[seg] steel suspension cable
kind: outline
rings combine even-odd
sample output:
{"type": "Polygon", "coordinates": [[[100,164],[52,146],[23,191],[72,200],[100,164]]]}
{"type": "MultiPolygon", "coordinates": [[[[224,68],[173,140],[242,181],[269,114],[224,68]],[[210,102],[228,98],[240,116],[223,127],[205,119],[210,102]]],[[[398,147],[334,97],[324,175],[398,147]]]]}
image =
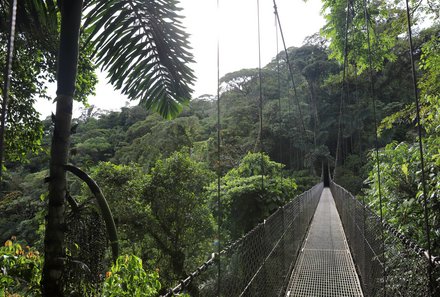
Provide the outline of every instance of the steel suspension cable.
{"type": "Polygon", "coordinates": [[[261,162],[261,192],[264,193],[264,165],[263,142],[263,102],[262,79],[261,56],[261,43],[260,20],[260,5],[259,0],[257,0],[257,16],[258,38],[258,49],[259,81],[259,116],[260,120],[259,125],[259,146],[261,162]]]}
{"type": "MultiPolygon", "coordinates": [[[[222,218],[221,207],[221,177],[222,173],[221,160],[221,125],[220,98],[220,86],[221,88],[220,79],[220,38],[219,27],[220,18],[218,18],[217,23],[217,75],[217,212],[218,210],[217,219],[217,252],[218,256],[217,263],[218,267],[217,272],[217,296],[220,297],[221,287],[221,254],[220,256],[221,248],[221,222],[222,218]]],[[[217,0],[217,10],[218,16],[220,13],[220,5],[219,0],[217,0]]]]}
{"type": "MultiPolygon", "coordinates": [[[[279,111],[279,120],[280,134],[282,129],[282,114],[281,93],[281,74],[280,70],[279,47],[279,32],[282,28],[279,28],[280,23],[278,18],[277,7],[275,2],[274,4],[275,25],[276,31],[276,52],[277,74],[277,78],[279,98],[278,97],[279,111]]],[[[293,169],[292,160],[292,136],[289,132],[288,141],[289,142],[288,149],[288,161],[289,169],[293,169]]],[[[280,156],[280,160],[282,160],[282,150],[281,135],[280,138],[279,144],[280,156]]],[[[290,116],[291,110],[291,103],[288,99],[288,113],[290,116]]],[[[293,83],[294,85],[294,80],[293,83]]]]}
{"type": "Polygon", "coordinates": [[[294,95],[298,109],[298,110],[303,131],[304,131],[305,134],[306,132],[303,115],[298,96],[297,91],[296,84],[294,80],[293,70],[290,61],[287,49],[283,32],[276,2],[276,0],[273,0],[274,11],[278,22],[280,33],[282,40],[287,63],[291,81],[294,92],[294,95]]]}
{"type": "MultiPolygon", "coordinates": [[[[274,15],[275,19],[274,19],[276,43],[276,57],[275,55],[276,63],[277,81],[278,103],[278,113],[279,111],[278,119],[279,129],[278,134],[279,156],[279,163],[283,163],[282,142],[282,138],[281,134],[282,128],[282,114],[281,93],[281,79],[280,74],[279,55],[278,57],[279,49],[279,38],[277,21],[275,13],[274,15]]],[[[280,168],[280,173],[279,178],[277,182],[281,183],[282,176],[283,172],[283,168],[280,168]]]]}
{"type": "MultiPolygon", "coordinates": [[[[278,35],[278,31],[280,33],[286,58],[286,62],[288,66],[290,77],[291,82],[293,87],[296,101],[300,116],[300,119],[302,126],[303,131],[306,136],[306,131],[303,117],[297,93],[296,85],[294,80],[293,71],[290,61],[282,29],[281,23],[278,12],[278,8],[275,0],[273,0],[273,4],[275,19],[275,25],[277,29],[276,31],[277,53],[277,63],[278,79],[279,89],[281,85],[280,80],[280,74],[278,52],[278,42],[279,44],[278,35]]],[[[292,160],[292,134],[289,130],[289,148],[288,159],[290,168],[288,169],[293,169],[292,160]]],[[[289,117],[291,112],[291,103],[288,97],[288,111],[289,117]]],[[[281,116],[281,100],[279,97],[280,113],[280,118],[281,116]]],[[[293,179],[291,177],[291,183],[293,183],[293,179]]],[[[301,217],[301,213],[297,216],[301,217]]],[[[280,128],[281,126],[281,119],[280,120],[280,128]]],[[[300,157],[297,158],[300,160],[300,157]]],[[[281,97],[281,91],[280,94],[281,97]]],[[[281,149],[281,143],[280,146],[281,149]]]]}
{"type": "MultiPolygon", "coordinates": [[[[380,216],[382,227],[384,222],[383,213],[383,206],[381,186],[381,175],[379,153],[379,149],[377,121],[376,102],[376,97],[374,85],[374,81],[372,61],[372,55],[370,37],[369,30],[370,30],[368,13],[367,8],[367,0],[363,0],[363,6],[365,22],[366,29],[366,33],[368,49],[369,76],[370,80],[370,91],[372,98],[374,125],[375,147],[376,164],[378,183],[379,206],[380,208],[380,216]]],[[[385,258],[384,256],[383,260],[384,266],[383,264],[384,288],[384,296],[386,296],[386,286],[387,278],[385,258]]],[[[385,238],[383,226],[381,231],[382,235],[382,239],[384,251],[385,253],[385,238]]]]}
{"type": "Polygon", "coordinates": [[[422,180],[423,200],[424,218],[425,230],[427,243],[428,263],[429,291],[432,297],[434,293],[434,287],[433,280],[432,276],[433,264],[431,257],[431,247],[430,230],[429,217],[427,197],[427,192],[426,177],[424,155],[422,133],[422,129],[420,115],[420,102],[418,94],[417,85],[417,79],[413,54],[414,50],[413,46],[411,21],[410,10],[408,0],[405,0],[406,4],[406,12],[408,31],[409,50],[411,65],[412,77],[414,96],[416,108],[416,119],[418,134],[418,140],[420,157],[421,167],[422,180]]]}
{"type": "Polygon", "coordinates": [[[11,76],[14,45],[15,36],[16,20],[17,0],[13,0],[11,3],[10,12],[10,20],[9,33],[7,45],[6,61],[4,73],[3,88],[3,98],[1,106],[1,114],[0,137],[0,190],[4,189],[3,188],[2,184],[3,172],[3,159],[5,150],[4,145],[5,131],[5,127],[7,112],[9,93],[10,84],[11,76]]]}

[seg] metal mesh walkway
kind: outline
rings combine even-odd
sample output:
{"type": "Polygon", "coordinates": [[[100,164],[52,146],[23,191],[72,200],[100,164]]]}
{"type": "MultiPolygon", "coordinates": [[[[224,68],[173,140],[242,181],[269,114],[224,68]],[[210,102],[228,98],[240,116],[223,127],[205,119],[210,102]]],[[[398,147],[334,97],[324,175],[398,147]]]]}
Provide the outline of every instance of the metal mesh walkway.
{"type": "Polygon", "coordinates": [[[289,285],[286,291],[286,297],[328,297],[363,296],[359,281],[347,243],[340,219],[331,193],[329,189],[325,188],[322,194],[313,219],[306,239],[292,274],[289,285]]]}

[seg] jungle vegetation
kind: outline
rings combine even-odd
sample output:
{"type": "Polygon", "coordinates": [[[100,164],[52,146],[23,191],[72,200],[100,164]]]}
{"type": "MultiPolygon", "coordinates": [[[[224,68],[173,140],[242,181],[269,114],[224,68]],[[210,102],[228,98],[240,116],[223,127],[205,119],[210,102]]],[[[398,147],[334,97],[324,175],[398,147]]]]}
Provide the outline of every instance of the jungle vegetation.
{"type": "MultiPolygon", "coordinates": [[[[262,111],[259,104],[259,69],[239,69],[222,77],[220,97],[208,94],[189,100],[193,72],[180,62],[194,59],[184,44],[186,36],[184,29],[156,18],[156,24],[142,24],[146,35],[159,39],[153,42],[144,36],[133,37],[122,28],[136,24],[127,6],[130,1],[86,1],[86,7],[96,7],[81,15],[85,28],[78,37],[80,59],[76,67],[78,75],[70,78],[68,89],[57,94],[86,103],[81,115],[67,123],[65,155],[67,162],[87,172],[98,184],[106,198],[116,226],[121,257],[112,265],[103,223],[97,218],[96,233],[87,234],[97,238],[89,248],[85,262],[107,275],[95,283],[75,286],[62,280],[57,288],[44,288],[67,294],[85,294],[94,290],[104,296],[132,296],[141,292],[146,296],[154,296],[191,272],[214,251],[219,240],[217,230],[219,222],[222,243],[237,239],[278,208],[319,181],[323,162],[330,164],[335,181],[359,197],[364,197],[372,208],[379,211],[374,122],[378,123],[378,150],[385,219],[422,246],[427,243],[423,230],[421,177],[406,21],[403,8],[391,1],[371,1],[366,27],[361,1],[354,1],[347,20],[346,1],[323,1],[326,24],[320,33],[308,37],[302,46],[287,48],[296,87],[293,91],[285,52],[281,51],[261,69],[262,111]],[[87,104],[87,97],[95,91],[97,65],[106,68],[115,87],[132,98],[143,97],[139,106],[125,107],[118,111],[106,111],[87,104]],[[141,59],[143,46],[151,41],[159,60],[141,60],[139,68],[133,68],[124,62],[130,54],[141,59]],[[217,156],[217,99],[220,106],[221,128],[221,155],[217,156]],[[217,176],[219,172],[222,203],[217,205],[217,176]],[[167,73],[162,76],[148,72],[157,66],[167,73]],[[114,49],[128,40],[130,44],[120,52],[114,49]],[[169,57],[177,53],[182,56],[161,60],[162,55],[169,57]],[[117,20],[113,26],[104,22],[112,18],[117,20]],[[371,103],[372,95],[376,100],[376,113],[371,103]],[[130,78],[150,77],[144,81],[130,78]],[[107,35],[98,29],[105,26],[107,35]]],[[[57,115],[41,121],[34,105],[36,98],[46,96],[45,82],[56,80],[57,48],[63,29],[63,8],[50,1],[43,1],[46,7],[35,7],[35,1],[25,1],[19,7],[18,30],[5,132],[5,159],[0,200],[0,241],[5,244],[0,250],[0,296],[40,296],[44,256],[50,241],[45,240],[50,196],[46,182],[53,183],[54,175],[48,170],[54,158],[51,140],[60,120],[57,115]],[[38,25],[49,34],[38,35],[38,25]]],[[[433,254],[440,255],[440,33],[438,2],[426,1],[413,13],[415,49],[413,53],[416,62],[428,186],[433,254]]],[[[62,254],[79,255],[82,251],[77,246],[86,235],[71,219],[77,213],[92,217],[98,213],[90,189],[72,174],[65,174],[65,187],[62,196],[66,230],[60,246],[62,254]]],[[[0,68],[4,70],[10,1],[0,1],[0,68]]],[[[130,7],[140,13],[179,18],[173,1],[161,1],[163,7],[146,6],[130,7]]]]}

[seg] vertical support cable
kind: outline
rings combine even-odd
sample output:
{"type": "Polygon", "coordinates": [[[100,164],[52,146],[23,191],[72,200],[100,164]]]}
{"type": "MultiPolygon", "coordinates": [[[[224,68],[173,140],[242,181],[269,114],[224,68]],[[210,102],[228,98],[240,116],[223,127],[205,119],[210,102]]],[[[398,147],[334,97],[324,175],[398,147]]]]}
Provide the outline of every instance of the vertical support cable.
{"type": "Polygon", "coordinates": [[[259,137],[261,164],[261,191],[263,194],[264,188],[264,165],[263,142],[263,100],[262,83],[262,79],[261,56],[261,43],[260,20],[260,5],[259,0],[257,0],[257,16],[258,38],[258,54],[259,76],[259,116],[260,120],[259,127],[260,133],[259,137]]]}
{"type": "MultiPolygon", "coordinates": [[[[221,162],[221,140],[220,101],[220,45],[219,20],[217,20],[217,84],[217,209],[218,213],[217,218],[217,252],[218,256],[217,263],[218,267],[217,274],[217,296],[220,297],[221,289],[221,230],[221,221],[222,217],[221,210],[221,177],[222,173],[221,162]]],[[[220,13],[219,0],[217,0],[217,10],[218,16],[220,13]]]]}
{"type": "Polygon", "coordinates": [[[333,176],[334,180],[336,177],[336,169],[338,165],[339,156],[340,152],[339,149],[341,145],[342,131],[341,133],[342,127],[342,114],[343,108],[344,96],[346,89],[346,74],[348,45],[348,34],[349,18],[350,4],[350,0],[347,0],[347,4],[346,9],[347,9],[346,16],[345,30],[344,39],[344,52],[343,69],[343,73],[341,91],[340,105],[339,109],[338,128],[337,143],[335,155],[335,166],[333,176]]]}
{"type": "MultiPolygon", "coordinates": [[[[383,206],[381,186],[380,162],[379,155],[379,146],[377,128],[377,121],[376,102],[374,84],[373,70],[372,61],[371,46],[369,30],[370,30],[368,13],[367,8],[367,0],[363,0],[363,6],[365,22],[366,29],[366,33],[368,49],[369,74],[370,80],[370,90],[372,98],[374,125],[375,147],[376,162],[378,185],[379,204],[380,208],[381,230],[383,247],[383,251],[385,254],[385,238],[383,224],[384,220],[383,215],[383,206]]],[[[387,281],[386,264],[386,259],[384,254],[383,261],[383,274],[384,280],[383,284],[384,296],[386,296],[386,285],[387,281]]]]}
{"type": "MultiPolygon", "coordinates": [[[[358,86],[359,82],[358,77],[359,79],[357,72],[357,66],[355,63],[354,67],[355,79],[355,100],[357,104],[357,110],[358,112],[361,111],[361,102],[359,99],[359,91],[358,86]]],[[[363,158],[362,141],[362,133],[361,135],[362,130],[359,124],[358,131],[358,135],[359,149],[358,147],[359,152],[359,156],[361,164],[362,167],[364,164],[363,158]]]]}
{"type": "Polygon", "coordinates": [[[16,19],[17,0],[13,0],[11,4],[10,11],[10,27],[7,48],[6,61],[4,73],[3,88],[3,98],[1,108],[1,113],[0,136],[0,190],[2,189],[3,165],[3,160],[5,148],[4,147],[5,127],[7,112],[9,93],[10,81],[11,77],[12,65],[14,46],[16,19]]]}
{"type": "Polygon", "coordinates": [[[428,263],[429,291],[431,296],[434,296],[434,286],[432,277],[432,273],[433,263],[431,257],[431,242],[430,235],[429,214],[428,210],[426,177],[425,168],[423,145],[422,133],[422,129],[420,115],[420,102],[418,94],[417,85],[417,79],[414,60],[413,53],[414,49],[413,48],[412,33],[410,11],[408,0],[406,0],[406,11],[410,52],[409,51],[411,64],[414,96],[416,107],[416,119],[418,134],[418,139],[420,156],[421,166],[422,181],[423,195],[423,200],[424,218],[426,237],[427,243],[428,263]]]}
{"type": "Polygon", "coordinates": [[[275,15],[275,21],[276,41],[276,56],[277,76],[277,83],[278,95],[279,115],[279,148],[280,164],[283,160],[282,155],[282,140],[281,136],[282,126],[282,115],[281,94],[281,85],[279,57],[279,36],[276,13],[275,15]]]}
{"type": "MultiPolygon", "coordinates": [[[[365,195],[362,195],[362,226],[361,235],[364,239],[365,238],[366,230],[366,208],[365,195]]],[[[360,111],[361,109],[359,97],[358,83],[357,66],[355,63],[354,67],[355,79],[355,100],[357,104],[357,110],[360,111]]],[[[363,264],[361,264],[362,269],[361,274],[361,275],[365,276],[367,274],[365,268],[366,264],[366,248],[365,243],[361,245],[362,253],[362,258],[361,260],[363,264]]],[[[358,132],[359,152],[359,156],[361,164],[361,168],[364,165],[362,155],[363,155],[362,144],[361,130],[360,127],[358,132]]]]}

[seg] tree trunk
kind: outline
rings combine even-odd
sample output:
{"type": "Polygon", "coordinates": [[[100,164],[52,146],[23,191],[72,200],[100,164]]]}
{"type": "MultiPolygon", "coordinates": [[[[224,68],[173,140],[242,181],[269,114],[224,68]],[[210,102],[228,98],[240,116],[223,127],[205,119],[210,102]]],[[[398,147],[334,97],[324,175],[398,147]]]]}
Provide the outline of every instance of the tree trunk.
{"type": "MultiPolygon", "coordinates": [[[[187,277],[188,276],[184,268],[185,259],[186,259],[185,255],[182,251],[178,250],[174,250],[171,255],[172,259],[173,272],[177,275],[179,279],[183,279],[187,277]]],[[[186,289],[190,295],[190,296],[195,297],[199,297],[200,293],[197,284],[196,284],[194,279],[188,286],[186,289]]]]}
{"type": "Polygon", "coordinates": [[[65,263],[64,236],[65,224],[64,209],[66,194],[66,173],[64,167],[67,164],[70,139],[73,97],[75,89],[75,83],[78,59],[78,51],[79,35],[82,7],[82,0],[67,0],[61,2],[61,24],[59,54],[58,58],[56,111],[53,135],[51,149],[50,172],[49,191],[49,203],[44,244],[45,260],[43,270],[42,286],[43,296],[64,296],[64,291],[63,275],[65,263]]]}

